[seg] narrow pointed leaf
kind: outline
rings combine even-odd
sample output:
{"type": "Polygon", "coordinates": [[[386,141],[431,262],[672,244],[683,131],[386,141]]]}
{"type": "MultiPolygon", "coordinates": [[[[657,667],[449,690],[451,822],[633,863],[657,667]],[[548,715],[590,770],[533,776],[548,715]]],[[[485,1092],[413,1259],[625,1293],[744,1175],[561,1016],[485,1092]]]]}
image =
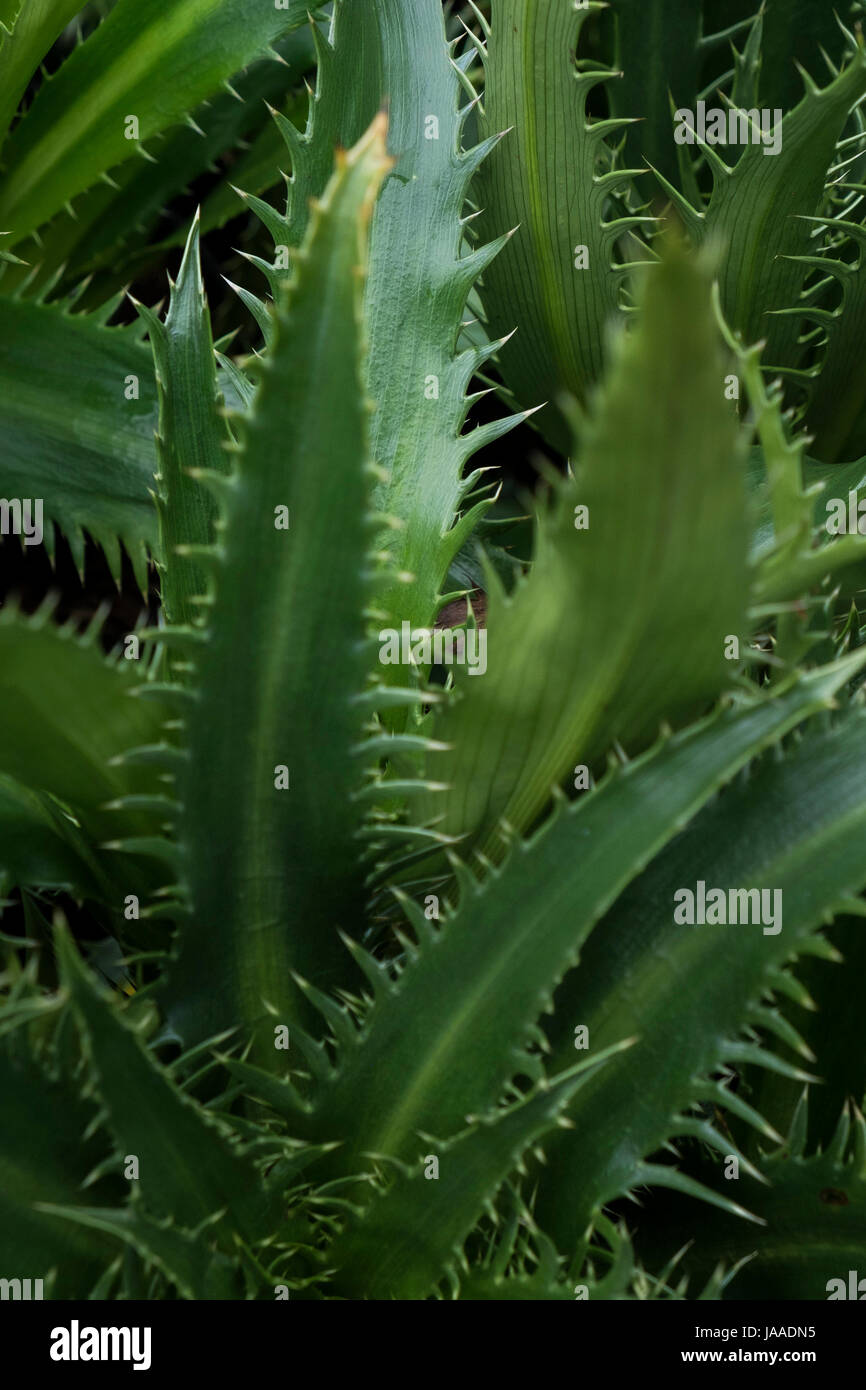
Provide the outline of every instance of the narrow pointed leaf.
{"type": "Polygon", "coordinates": [[[275,305],[273,340],[256,399],[242,425],[238,470],[228,485],[214,607],[192,681],[198,700],[190,731],[189,764],[180,790],[184,808],[181,831],[194,919],[183,931],[164,999],[170,1021],[187,1043],[237,1024],[259,1029],[258,1042],[274,1061],[273,1026],[290,1020],[303,1005],[291,969],[321,985],[347,964],[336,928],[353,928],[364,893],[358,841],[361,811],[351,798],[363,771],[351,751],[362,739],[363,717],[350,700],[365,687],[364,634],[368,408],[361,381],[362,335],[360,304],[371,202],[387,169],[381,120],[338,168],[313,222],[290,293],[275,305]],[[315,699],[310,699],[310,678],[317,671],[315,699]]]}
{"type": "MultiPolygon", "coordinates": [[[[474,195],[483,212],[475,224],[483,241],[519,229],[484,274],[482,296],[492,339],[518,331],[498,353],[505,381],[526,409],[547,403],[534,422],[564,455],[571,446],[571,430],[559,407],[559,396],[565,391],[582,402],[603,368],[607,324],[618,316],[621,276],[615,271],[615,247],[621,234],[609,204],[615,158],[601,128],[594,130],[586,107],[590,91],[613,75],[609,69],[576,70],[575,56],[585,24],[601,5],[578,7],[555,0],[494,0],[485,69],[483,135],[488,138],[507,132],[477,173],[474,195]]],[[[626,260],[642,259],[635,243],[626,260]]]]}
{"type": "Polygon", "coordinates": [[[191,624],[200,621],[201,613],[194,600],[207,593],[207,579],[196,562],[178,551],[178,546],[205,546],[214,542],[215,500],[190,474],[191,469],[228,472],[226,423],[218,415],[217,377],[210,322],[200,268],[198,223],[196,219],[190,234],[164,325],[146,310],[160,399],[158,506],[162,581],[161,598],[167,623],[191,624]]]}
{"type": "MultiPolygon", "coordinates": [[[[378,199],[371,228],[370,263],[365,301],[368,341],[367,388],[375,409],[370,423],[372,456],[385,473],[375,492],[376,508],[403,523],[383,538],[395,576],[378,603],[392,623],[432,624],[449,564],[465,538],[456,524],[467,490],[463,465],[491,435],[461,431],[469,408],[466,394],[472,374],[486,358],[483,352],[456,350],[467,299],[496,245],[472,249],[460,231],[470,184],[485,147],[463,150],[462,90],[446,44],[442,10],[438,0],[375,0],[362,4],[338,0],[305,136],[288,135],[294,171],[286,218],[267,218],[272,235],[291,248],[306,224],[308,196],[319,192],[332,142],[354,144],[377,109],[387,107],[389,122],[388,151],[397,162],[378,199]]],[[[494,421],[495,437],[517,422],[494,421]]]]}
{"type": "Polygon", "coordinates": [[[212,1252],[202,1240],[170,1221],[158,1223],[140,1209],[60,1206],[45,1203],[39,1209],[59,1219],[60,1224],[66,1222],[113,1237],[143,1256],[146,1263],[162,1272],[184,1298],[194,1300],[232,1300],[242,1296],[238,1271],[225,1256],[212,1252]]]}

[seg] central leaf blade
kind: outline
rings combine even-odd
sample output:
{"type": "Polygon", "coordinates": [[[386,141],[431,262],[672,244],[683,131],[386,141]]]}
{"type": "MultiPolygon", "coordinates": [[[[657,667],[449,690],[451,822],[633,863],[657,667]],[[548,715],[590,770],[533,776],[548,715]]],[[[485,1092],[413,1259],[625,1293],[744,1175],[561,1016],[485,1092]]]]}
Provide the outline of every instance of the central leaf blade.
{"type": "Polygon", "coordinates": [[[270,1009],[277,1024],[295,1018],[299,998],[290,971],[331,983],[347,961],[335,928],[353,926],[363,900],[357,838],[362,813],[352,798],[362,774],[354,751],[364,728],[357,702],[366,678],[363,611],[367,595],[367,405],[361,384],[361,270],[372,203],[386,168],[383,121],[379,118],[351,156],[343,157],[298,258],[296,282],[276,305],[273,343],[251,412],[239,425],[243,443],[238,470],[233,479],[211,479],[225,496],[225,531],[213,558],[218,574],[212,618],[193,680],[199,699],[190,724],[189,759],[182,782],[182,827],[193,921],[184,928],[166,997],[169,1022],[189,1042],[226,1027],[262,1025],[273,1058],[273,1032],[263,1020],[270,1009]]]}

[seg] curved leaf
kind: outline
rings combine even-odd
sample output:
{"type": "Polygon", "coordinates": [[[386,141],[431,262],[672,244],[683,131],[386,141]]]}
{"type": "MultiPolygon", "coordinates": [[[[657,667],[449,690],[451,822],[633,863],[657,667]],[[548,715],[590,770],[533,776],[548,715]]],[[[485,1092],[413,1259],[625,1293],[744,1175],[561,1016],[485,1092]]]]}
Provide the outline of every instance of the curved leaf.
{"type": "MultiPolygon", "coordinates": [[[[171,128],[148,143],[155,160],[129,159],[106,180],[102,179],[76,198],[73,216],[66,209],[17,249],[26,265],[5,270],[4,287],[16,287],[26,278],[26,295],[53,282],[61,271],[60,289],[79,284],[87,275],[96,274],[95,284],[84,289],[83,302],[88,308],[127,285],[178,241],[183,247],[184,233],[174,234],[173,219],[164,217],[173,199],[190,191],[190,185],[228,156],[233,157],[264,128],[275,137],[266,187],[281,181],[275,152],[281,143],[268,114],[266,103],[283,104],[293,86],[315,61],[310,26],[305,26],[274,42],[272,53],[233,78],[230,91],[220,92],[194,111],[189,123],[171,128]]],[[[222,180],[205,201],[202,226],[216,225],[206,212],[212,200],[223,208],[223,223],[239,213],[237,194],[222,180]]],[[[249,186],[241,172],[247,165],[248,155],[232,167],[232,177],[249,186]]]]}
{"type": "Polygon", "coordinates": [[[8,777],[0,775],[0,896],[11,886],[64,887],[80,896],[105,899],[108,895],[107,875],[95,860],[91,848],[72,822],[60,814],[47,798],[29,790],[8,777]]]}
{"type": "MultiPolygon", "coordinates": [[[[3,1123],[0,1138],[0,1262],[4,1278],[44,1279],[55,1273],[54,1285],[45,1284],[50,1298],[74,1298],[93,1285],[113,1254],[113,1242],[97,1232],[62,1225],[38,1207],[40,1203],[74,1204],[80,1195],[81,1186],[104,1155],[104,1140],[92,1134],[94,1108],[63,1075],[52,1075],[25,1050],[7,1037],[0,1048],[0,1090],[3,1100],[3,1123]]],[[[118,1200],[120,1185],[116,1179],[103,1178],[91,1191],[91,1197],[118,1200]]]]}
{"type": "Polygon", "coordinates": [[[810,249],[809,219],[820,210],[828,174],[849,112],[866,91],[866,53],[860,45],[844,70],[822,90],[810,79],[800,104],[783,118],[774,138],[781,144],[773,155],[760,143],[747,143],[732,166],[727,164],[713,145],[701,146],[713,170],[713,190],[706,209],[695,208],[669,184],[665,184],[695,242],[719,244],[725,249],[719,279],[722,309],[727,322],[749,342],[766,339],[765,360],[770,368],[797,367],[800,350],[798,343],[800,308],[798,302],[807,271],[799,258],[810,249]]]}
{"type": "Polygon", "coordinates": [[[694,711],[729,681],[732,664],[724,659],[726,639],[743,631],[747,588],[745,488],[736,421],[724,399],[724,361],[712,319],[708,276],[673,246],[666,260],[649,273],[643,315],[634,334],[621,340],[617,360],[581,433],[580,460],[575,479],[559,489],[552,512],[541,521],[533,573],[509,598],[491,582],[487,626],[488,669],[482,676],[456,672],[458,696],[435,724],[436,736],[453,750],[431,757],[428,774],[450,784],[450,791],[428,802],[427,814],[445,811],[440,827],[449,834],[473,834],[488,855],[497,854],[495,829],[502,817],[519,831],[528,827],[547,802],[552,788],[575,764],[591,765],[618,739],[630,748],[654,734],[661,720],[694,711]],[[683,633],[690,644],[684,665],[683,633]]]}
{"type": "Polygon", "coordinates": [[[739,1300],[863,1299],[863,1251],[866,1246],[866,1125],[861,1114],[846,1107],[824,1152],[807,1154],[804,1145],[808,1107],[804,1098],[785,1142],[758,1163],[765,1182],[760,1184],[745,1174],[739,1183],[749,1207],[759,1213],[765,1224],[756,1229],[715,1208],[704,1213],[696,1231],[691,1207],[685,1210],[681,1198],[664,1203],[664,1240],[657,1233],[653,1243],[673,1250],[684,1235],[691,1244],[682,1267],[700,1279],[718,1263],[745,1260],[726,1296],[739,1300]]]}
{"type": "Polygon", "coordinates": [[[89,39],[75,50],[50,83],[44,84],[5,147],[5,176],[0,190],[0,227],[13,234],[10,245],[48,220],[72,198],[140,150],[151,137],[182,120],[236,72],[264,52],[278,35],[305,22],[309,6],[305,0],[292,0],[288,9],[249,0],[176,0],[167,11],[163,0],[121,0],[89,39]]]}
{"type": "Polygon", "coordinates": [[[866,662],[866,653],[797,683],[785,694],[750,708],[729,711],[668,740],[610,777],[594,793],[565,809],[531,841],[517,843],[505,865],[480,884],[464,869],[460,907],[437,931],[411,903],[406,905],[419,940],[396,982],[369,957],[364,966],[377,996],[360,1035],[331,1009],[326,1016],[337,1023],[341,1049],[337,1067],[319,1080],[308,1114],[294,1120],[319,1143],[343,1135],[344,1142],[334,1160],[341,1171],[352,1171],[368,1152],[406,1159],[415,1147],[418,1130],[447,1137],[460,1127],[466,1115],[492,1108],[516,1073],[535,1074],[540,1060],[526,1053],[535,1021],[550,1002],[554,985],[575,962],[594,925],[641,866],[749,759],[828,701],[845,680],[866,662]]]}
{"type": "Polygon", "coordinates": [[[7,132],[34,72],[66,25],[81,9],[80,0],[8,0],[0,17],[0,147],[5,140],[7,132]]]}
{"type": "MultiPolygon", "coordinates": [[[[802,1067],[740,1035],[745,1027],[766,1029],[768,1037],[801,1046],[766,999],[772,991],[788,992],[787,964],[799,954],[831,950],[814,931],[866,883],[863,849],[866,820],[862,759],[866,754],[866,718],[855,710],[826,732],[811,731],[780,760],[766,759],[745,782],[727,789],[636,881],[588,941],[579,970],[568,977],[557,996],[550,1032],[552,1069],[573,1059],[575,1024],[588,1027],[591,1050],[637,1035],[626,1065],[616,1057],[606,1067],[604,1087],[590,1081],[568,1113],[576,1128],[546,1145],[546,1165],[540,1178],[536,1218],[563,1249],[574,1247],[594,1209],[617,1194],[649,1182],[692,1190],[678,1169],[645,1160],[664,1143],[680,1135],[695,1135],[723,1155],[737,1152],[732,1136],[716,1133],[697,1103],[706,1101],[746,1121],[771,1138],[774,1134],[743,1097],[711,1078],[730,1065],[755,1062],[807,1079],[802,1067]],[[700,880],[710,889],[762,888],[782,893],[781,931],[768,933],[761,925],[681,925],[674,920],[675,892],[695,890],[700,880]]],[[[708,1200],[742,1203],[736,1192],[708,1194],[708,1200]]]]}
{"type": "MultiPolygon", "coordinates": [[[[629,187],[634,171],[618,169],[606,137],[628,124],[622,119],[590,121],[587,110],[588,94],[615,74],[595,63],[575,67],[574,54],[587,18],[604,7],[594,3],[581,8],[555,0],[493,0],[490,38],[486,52],[483,133],[488,138],[509,131],[478,172],[474,192],[482,212],[475,223],[484,241],[518,230],[485,272],[482,296],[493,339],[518,331],[500,350],[499,359],[507,384],[525,406],[547,405],[535,423],[564,455],[569,450],[572,434],[559,408],[559,396],[566,391],[582,402],[602,370],[607,324],[617,316],[625,270],[616,263],[616,248],[640,218],[618,217],[611,197],[629,187]]],[[[631,242],[634,252],[619,259],[639,259],[639,243],[631,242]]]]}
{"type": "MultiPolygon", "coordinates": [[[[168,712],[161,702],[137,695],[145,680],[134,661],[108,662],[92,641],[81,641],[39,619],[23,620],[9,610],[0,617],[0,769],[33,790],[49,793],[73,812],[92,844],[124,851],[144,844],[148,853],[159,849],[158,830],[172,809],[157,767],[148,762],[131,761],[137,750],[166,742],[163,728],[168,712]]],[[[125,856],[117,859],[117,873],[126,875],[127,893],[141,893],[163,869],[132,864],[125,856]]]]}
{"type": "Polygon", "coordinates": [[[91,979],[65,929],[56,931],[55,944],[63,983],[70,996],[95,1084],[122,1155],[138,1158],[138,1182],[147,1209],[154,1215],[171,1218],[184,1227],[197,1228],[209,1222],[215,1240],[231,1251],[235,1248],[232,1230],[251,1241],[271,1230],[277,1213],[251,1161],[233,1150],[214,1119],[175,1086],[91,979]]]}
{"type": "Polygon", "coordinates": [[[122,541],[135,566],[140,585],[145,588],[146,553],[156,542],[156,515],[150,492],[156,467],[154,436],[157,420],[156,388],[148,352],[127,329],[106,328],[94,319],[26,301],[3,298],[0,309],[0,497],[42,498],[46,528],[51,520],[64,532],[80,562],[84,551],[83,529],[103,546],[113,573],[119,579],[121,563],[117,541],[122,541]]]}
{"type": "Polygon", "coordinates": [[[63,1206],[51,1203],[40,1203],[40,1210],[53,1217],[59,1217],[84,1229],[100,1232],[115,1238],[141,1255],[147,1265],[157,1268],[170,1280],[183,1298],[194,1300],[231,1300],[243,1296],[238,1270],[226,1256],[209,1250],[197,1235],[184,1230],[170,1221],[159,1223],[137,1209],[63,1206]]]}
{"type": "Polygon", "coordinates": [[[425,1182],[425,1159],[413,1167],[401,1168],[393,1182],[371,1200],[359,1218],[349,1221],[327,1253],[327,1262],[338,1270],[332,1283],[344,1297],[379,1299],[423,1299],[447,1272],[455,1273],[464,1242],[503,1181],[519,1166],[526,1151],[553,1129],[566,1105],[593,1072],[604,1069],[606,1059],[600,1055],[558,1078],[554,1085],[542,1084],[526,1099],[482,1119],[477,1125],[447,1142],[424,1141],[438,1156],[437,1180],[425,1182]]]}

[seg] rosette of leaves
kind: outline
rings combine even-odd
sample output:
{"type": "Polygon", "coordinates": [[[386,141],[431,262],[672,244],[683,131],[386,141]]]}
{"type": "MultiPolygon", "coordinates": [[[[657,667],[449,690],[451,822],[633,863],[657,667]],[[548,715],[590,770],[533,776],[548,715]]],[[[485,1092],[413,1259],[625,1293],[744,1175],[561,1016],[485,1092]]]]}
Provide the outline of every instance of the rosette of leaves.
{"type": "MultiPolygon", "coordinates": [[[[155,255],[152,222],[118,228],[115,247],[71,241],[66,201],[100,226],[103,198],[131,213],[139,175],[126,168],[123,123],[136,106],[141,147],[186,187],[184,113],[220,110],[243,79],[266,84],[301,11],[176,3],[167,26],[152,13],[119,1],[101,24],[84,14],[81,42],[11,126],[0,205],[10,256],[0,349],[6,496],[42,494],[57,531],[159,571],[160,620],[105,657],[96,621],[85,635],[7,603],[0,617],[0,891],[5,899],[1,1014],[0,1261],[5,1278],[43,1276],[52,1297],[416,1299],[718,1298],[760,1269],[759,1293],[811,1297],[857,1246],[863,1138],[858,999],[858,926],[866,884],[862,625],[855,599],[860,537],[827,538],[822,503],[855,473],[808,461],[802,431],[751,342],[782,267],[754,265],[744,280],[731,249],[746,217],[798,217],[788,165],[682,166],[686,233],[720,223],[720,244],[698,254],[644,208],[620,149],[622,110],[599,115],[592,92],[615,81],[608,15],[529,2],[517,38],[502,33],[511,0],[442,10],[435,0],[339,0],[312,21],[317,74],[304,131],[283,112],[240,154],[261,171],[245,202],[274,239],[275,257],[253,256],[271,294],[234,301],[261,326],[257,353],[242,361],[214,336],[199,256],[215,211],[195,218],[165,312],[137,302],[138,327],[111,327],[110,270],[155,255]],[[507,517],[467,460],[504,437],[536,405],[545,378],[558,413],[544,429],[555,467],[533,522],[533,559],[505,584],[492,540],[507,517]],[[381,626],[430,621],[446,598],[455,557],[485,580],[489,667],[480,679],[458,669],[445,687],[379,662],[381,626]],[[784,930],[676,922],[673,895],[696,882],[783,891],[784,930]],[[464,426],[490,370],[492,386],[517,398],[473,432],[464,426]],[[809,1122],[799,1093],[820,1076],[834,1092],[809,1122]],[[506,351],[504,317],[510,308],[535,357],[506,351]],[[548,258],[579,243],[590,250],[586,271],[548,258]],[[263,198],[288,161],[289,200],[263,198]],[[162,106],[154,73],[176,74],[162,106]],[[191,76],[184,52],[205,44],[191,76]]],[[[834,173],[860,92],[861,54],[848,63],[786,116],[800,192],[831,260],[856,208],[834,173]]],[[[14,106],[71,12],[14,4],[0,49],[14,106]]],[[[729,80],[750,81],[763,31],[757,21],[729,80]]],[[[683,104],[712,44],[681,67],[683,104]]],[[[633,7],[613,6],[625,53],[633,7]]],[[[800,259],[791,285],[810,294],[810,268],[800,259]]],[[[833,366],[814,343],[816,379],[833,366]]]]}

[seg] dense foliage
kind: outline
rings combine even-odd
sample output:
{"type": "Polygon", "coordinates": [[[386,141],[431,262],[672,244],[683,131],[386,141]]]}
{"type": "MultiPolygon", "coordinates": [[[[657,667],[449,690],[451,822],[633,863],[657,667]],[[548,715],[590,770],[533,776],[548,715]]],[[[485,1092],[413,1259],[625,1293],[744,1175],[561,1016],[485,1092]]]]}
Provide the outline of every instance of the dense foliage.
{"type": "Polygon", "coordinates": [[[820,1298],[863,1257],[866,1217],[863,891],[866,885],[866,717],[863,704],[866,462],[865,50],[854,5],[788,0],[761,7],[704,0],[450,0],[280,0],[0,0],[0,927],[0,1278],[43,1278],[51,1298],[491,1299],[820,1298]],[[96,606],[99,566],[119,592],[96,606]]]}

